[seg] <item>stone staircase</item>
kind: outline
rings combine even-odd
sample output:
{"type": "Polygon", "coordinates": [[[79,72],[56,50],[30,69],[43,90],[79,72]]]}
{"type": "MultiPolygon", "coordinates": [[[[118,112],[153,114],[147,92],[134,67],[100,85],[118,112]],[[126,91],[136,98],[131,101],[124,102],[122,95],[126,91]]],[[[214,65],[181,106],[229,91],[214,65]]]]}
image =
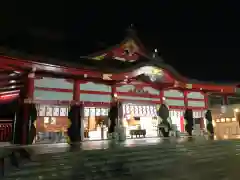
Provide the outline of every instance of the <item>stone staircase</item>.
{"type": "Polygon", "coordinates": [[[22,165],[19,169],[7,173],[4,179],[8,180],[12,179],[25,180],[45,179],[49,180],[82,179],[86,180],[95,179],[95,180],[134,179],[142,180],[149,179],[183,179],[206,180],[214,178],[220,180],[226,177],[232,180],[238,180],[238,167],[240,164],[240,160],[238,156],[240,152],[240,141],[204,141],[206,142],[198,143],[188,142],[180,144],[166,144],[145,146],[133,147],[119,147],[111,149],[84,151],[79,150],[74,152],[57,153],[36,155],[34,156],[32,161],[22,165]]]}

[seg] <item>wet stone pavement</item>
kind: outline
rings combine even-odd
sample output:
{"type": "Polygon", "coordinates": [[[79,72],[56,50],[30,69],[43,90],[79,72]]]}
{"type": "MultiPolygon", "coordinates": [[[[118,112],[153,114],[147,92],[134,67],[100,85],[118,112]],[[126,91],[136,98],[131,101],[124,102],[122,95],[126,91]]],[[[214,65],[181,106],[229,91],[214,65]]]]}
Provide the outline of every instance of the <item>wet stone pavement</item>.
{"type": "Polygon", "coordinates": [[[19,168],[7,173],[4,179],[32,180],[37,179],[54,179],[58,180],[69,179],[73,180],[78,179],[91,180],[95,179],[114,180],[134,179],[139,180],[179,180],[183,179],[188,180],[211,180],[215,179],[220,180],[238,180],[240,175],[238,168],[240,165],[239,149],[240,145],[240,141],[208,141],[203,138],[194,138],[190,140],[187,138],[174,139],[176,138],[164,139],[158,139],[150,138],[148,139],[134,139],[119,143],[115,143],[108,141],[95,141],[82,143],[76,151],[69,151],[68,145],[64,144],[39,145],[27,147],[33,154],[32,161],[24,164],[19,168]]]}
{"type": "MultiPolygon", "coordinates": [[[[106,149],[116,148],[129,147],[136,147],[141,146],[160,145],[171,144],[178,145],[186,142],[190,142],[188,138],[187,137],[177,138],[173,138],[145,138],[127,139],[126,141],[120,142],[113,142],[108,140],[98,141],[86,141],[80,144],[79,145],[79,149],[82,150],[87,150],[106,149]]],[[[56,153],[67,152],[71,149],[67,143],[57,143],[51,144],[47,143],[49,144],[37,144],[29,146],[26,146],[26,148],[32,150],[30,151],[35,153],[33,154],[37,154],[56,153]]],[[[193,139],[192,143],[205,143],[206,139],[203,137],[199,137],[193,139]]],[[[5,145],[5,148],[10,149],[15,147],[5,145]]]]}

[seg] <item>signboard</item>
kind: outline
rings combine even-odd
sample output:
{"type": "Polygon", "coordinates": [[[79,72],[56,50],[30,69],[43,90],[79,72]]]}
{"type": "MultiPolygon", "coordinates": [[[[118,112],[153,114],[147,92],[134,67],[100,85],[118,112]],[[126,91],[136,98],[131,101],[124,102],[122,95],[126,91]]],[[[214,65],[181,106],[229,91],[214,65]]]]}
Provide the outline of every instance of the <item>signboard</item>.
{"type": "Polygon", "coordinates": [[[68,114],[68,109],[64,107],[60,107],[60,114],[59,112],[60,116],[67,116],[68,114]]]}
{"type": "Polygon", "coordinates": [[[124,116],[126,116],[130,114],[132,114],[136,117],[153,117],[157,116],[157,109],[155,105],[144,105],[128,104],[123,104],[123,112],[124,116]]]}
{"type": "Polygon", "coordinates": [[[108,108],[99,108],[89,107],[85,107],[84,110],[84,115],[85,117],[92,116],[108,116],[108,108]]]}
{"type": "Polygon", "coordinates": [[[68,108],[63,106],[54,106],[40,105],[38,109],[38,116],[43,117],[50,117],[67,116],[68,114],[68,108]]]}

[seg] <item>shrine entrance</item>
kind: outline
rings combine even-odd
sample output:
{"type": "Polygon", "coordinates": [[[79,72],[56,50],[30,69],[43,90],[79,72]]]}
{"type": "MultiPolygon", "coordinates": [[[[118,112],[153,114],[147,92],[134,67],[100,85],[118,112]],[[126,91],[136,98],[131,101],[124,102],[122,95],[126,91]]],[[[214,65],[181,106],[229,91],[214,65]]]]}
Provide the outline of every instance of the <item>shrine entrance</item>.
{"type": "Polygon", "coordinates": [[[68,117],[69,107],[65,105],[47,105],[39,104],[41,105],[37,105],[38,117],[37,115],[36,126],[36,143],[59,143],[66,142],[67,131],[68,125],[68,117]]]}
{"type": "Polygon", "coordinates": [[[157,128],[159,123],[158,121],[157,114],[157,110],[156,105],[150,104],[143,104],[127,103],[123,103],[122,107],[123,117],[122,116],[123,125],[126,129],[126,134],[127,138],[142,137],[156,137],[158,136],[158,132],[157,128]]]}
{"type": "MultiPolygon", "coordinates": [[[[66,142],[67,133],[68,125],[68,118],[69,106],[65,105],[45,105],[41,104],[37,106],[38,115],[36,122],[36,130],[37,132],[36,143],[61,143],[66,142]]],[[[107,135],[109,123],[108,115],[109,107],[88,107],[84,107],[84,112],[82,117],[84,133],[84,140],[100,140],[107,139],[107,135]]]]}
{"type": "Polygon", "coordinates": [[[100,140],[107,139],[107,134],[109,125],[109,121],[108,116],[109,108],[103,107],[84,107],[84,120],[83,118],[84,130],[85,133],[84,138],[86,140],[100,140]]]}

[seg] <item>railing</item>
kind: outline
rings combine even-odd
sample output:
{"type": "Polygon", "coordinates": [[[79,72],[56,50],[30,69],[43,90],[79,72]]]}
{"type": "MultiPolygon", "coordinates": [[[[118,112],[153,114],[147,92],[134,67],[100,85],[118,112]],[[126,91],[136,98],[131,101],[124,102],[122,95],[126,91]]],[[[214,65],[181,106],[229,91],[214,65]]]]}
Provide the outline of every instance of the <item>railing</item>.
{"type": "Polygon", "coordinates": [[[0,142],[8,142],[10,140],[12,133],[12,120],[0,120],[0,142]]]}

